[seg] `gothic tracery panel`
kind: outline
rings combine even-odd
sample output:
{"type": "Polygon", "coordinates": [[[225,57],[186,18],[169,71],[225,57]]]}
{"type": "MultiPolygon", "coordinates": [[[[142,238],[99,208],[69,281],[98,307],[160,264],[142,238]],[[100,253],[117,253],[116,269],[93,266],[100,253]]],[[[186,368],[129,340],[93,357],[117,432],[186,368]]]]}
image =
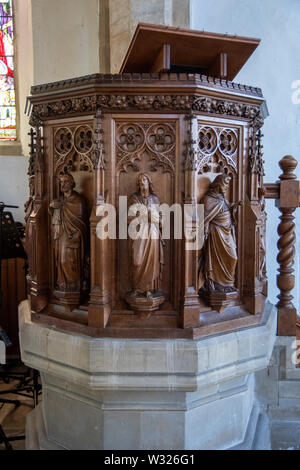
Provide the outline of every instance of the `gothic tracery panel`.
{"type": "Polygon", "coordinates": [[[142,155],[146,152],[152,160],[151,171],[156,171],[160,165],[164,171],[174,172],[175,166],[175,152],[176,128],[174,123],[160,123],[146,122],[138,123],[134,122],[126,123],[116,122],[116,144],[117,170],[127,172],[130,165],[136,171],[140,170],[139,162],[142,155]]]}
{"type": "Polygon", "coordinates": [[[57,174],[75,170],[93,172],[93,161],[94,137],[92,128],[88,125],[79,125],[81,126],[60,127],[54,131],[55,164],[54,170],[56,175],[57,174]]]}
{"type": "Polygon", "coordinates": [[[237,173],[237,160],[238,138],[238,132],[236,129],[216,126],[210,126],[199,123],[198,126],[198,170],[201,173],[205,173],[211,171],[215,168],[216,172],[223,172],[228,173],[233,171],[237,173]]]}

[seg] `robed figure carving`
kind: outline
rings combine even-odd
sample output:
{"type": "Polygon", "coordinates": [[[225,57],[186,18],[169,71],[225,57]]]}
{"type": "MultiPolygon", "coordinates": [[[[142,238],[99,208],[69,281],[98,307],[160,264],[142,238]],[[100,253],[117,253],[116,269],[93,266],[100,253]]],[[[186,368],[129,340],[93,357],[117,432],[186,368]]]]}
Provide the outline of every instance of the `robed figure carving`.
{"type": "MultiPolygon", "coordinates": [[[[225,195],[230,183],[230,177],[226,175],[218,175],[210,185],[209,190],[201,201],[204,206],[204,245],[200,255],[199,266],[199,285],[200,293],[232,293],[236,292],[235,281],[235,273],[237,261],[237,255],[234,225],[237,205],[240,203],[230,205],[226,200],[225,195]]],[[[226,296],[222,296],[226,301],[226,296]]]]}
{"type": "Polygon", "coordinates": [[[159,198],[154,193],[153,185],[149,175],[145,173],[140,173],[137,179],[137,192],[130,196],[129,201],[129,255],[132,290],[126,298],[127,302],[136,310],[141,311],[155,311],[164,300],[164,296],[159,289],[162,276],[164,260],[163,251],[163,241],[161,235],[161,218],[159,210],[160,202],[159,198]]]}
{"type": "Polygon", "coordinates": [[[52,201],[50,206],[53,210],[52,219],[52,229],[54,245],[56,280],[56,288],[55,295],[66,300],[66,303],[79,303],[80,291],[84,288],[86,283],[84,268],[88,236],[87,210],[86,201],[84,197],[74,190],[75,184],[72,174],[66,173],[60,176],[60,188],[63,195],[62,199],[52,201]],[[67,293],[61,296],[60,292],[67,293]]]}

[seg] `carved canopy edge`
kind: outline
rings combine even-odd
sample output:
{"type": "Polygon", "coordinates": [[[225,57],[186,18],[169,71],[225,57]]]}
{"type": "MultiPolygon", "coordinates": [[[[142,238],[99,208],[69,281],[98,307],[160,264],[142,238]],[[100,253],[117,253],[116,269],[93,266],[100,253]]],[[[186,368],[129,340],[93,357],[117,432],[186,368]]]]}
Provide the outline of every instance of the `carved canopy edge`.
{"type": "Polygon", "coordinates": [[[257,97],[263,97],[261,88],[241,84],[218,78],[200,74],[182,73],[125,73],[123,74],[95,74],[59,81],[33,86],[31,88],[31,95],[36,95],[49,92],[53,92],[66,89],[101,84],[118,84],[135,83],[136,86],[149,83],[155,85],[159,82],[176,84],[178,82],[182,85],[185,81],[190,85],[194,84],[215,89],[220,89],[250,95],[257,97]]]}

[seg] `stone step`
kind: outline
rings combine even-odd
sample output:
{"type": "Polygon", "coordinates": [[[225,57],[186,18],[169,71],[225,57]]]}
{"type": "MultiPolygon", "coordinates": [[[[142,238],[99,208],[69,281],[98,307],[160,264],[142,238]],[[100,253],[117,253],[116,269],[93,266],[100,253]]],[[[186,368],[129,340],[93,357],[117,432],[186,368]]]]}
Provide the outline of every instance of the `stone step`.
{"type": "Polygon", "coordinates": [[[42,407],[42,403],[40,403],[27,415],[26,424],[26,450],[66,450],[60,446],[53,442],[48,441],[45,426],[42,407]]]}
{"type": "Polygon", "coordinates": [[[261,410],[259,406],[254,405],[250,416],[246,432],[244,438],[243,442],[229,449],[232,450],[266,450],[270,449],[270,442],[269,421],[266,414],[261,412],[261,410]]]}
{"type": "Polygon", "coordinates": [[[280,380],[279,383],[279,398],[287,398],[300,399],[300,381],[296,380],[280,380]]]}
{"type": "Polygon", "coordinates": [[[282,369],[280,370],[282,379],[280,380],[292,380],[299,381],[300,384],[300,369],[298,368],[292,368],[290,369],[285,369],[284,374],[284,376],[282,376],[283,372],[282,369]]]}
{"type": "Polygon", "coordinates": [[[273,421],[271,427],[271,450],[300,450],[300,423],[288,421],[273,421]]]}

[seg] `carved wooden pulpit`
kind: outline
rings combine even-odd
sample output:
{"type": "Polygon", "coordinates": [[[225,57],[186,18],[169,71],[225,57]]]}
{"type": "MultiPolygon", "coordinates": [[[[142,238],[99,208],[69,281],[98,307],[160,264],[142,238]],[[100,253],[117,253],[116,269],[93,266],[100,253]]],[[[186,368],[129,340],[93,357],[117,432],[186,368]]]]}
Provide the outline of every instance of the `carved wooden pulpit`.
{"type": "Polygon", "coordinates": [[[30,99],[31,109],[30,199],[27,205],[26,243],[29,260],[28,283],[33,321],[49,324],[96,337],[193,338],[231,330],[259,323],[267,294],[265,190],[263,180],[262,137],[261,128],[268,111],[260,89],[231,82],[260,42],[255,39],[140,24],[137,28],[119,74],[97,74],[32,87],[30,99]],[[132,237],[129,232],[134,227],[147,236],[132,237]],[[104,221],[112,221],[111,231],[104,236],[105,227],[104,221]],[[182,235],[175,233],[175,218],[182,228],[182,235]],[[193,244],[193,236],[200,232],[202,242],[193,244]],[[161,206],[171,209],[167,218],[161,206]],[[163,228],[169,219],[169,233],[163,228]]]}

